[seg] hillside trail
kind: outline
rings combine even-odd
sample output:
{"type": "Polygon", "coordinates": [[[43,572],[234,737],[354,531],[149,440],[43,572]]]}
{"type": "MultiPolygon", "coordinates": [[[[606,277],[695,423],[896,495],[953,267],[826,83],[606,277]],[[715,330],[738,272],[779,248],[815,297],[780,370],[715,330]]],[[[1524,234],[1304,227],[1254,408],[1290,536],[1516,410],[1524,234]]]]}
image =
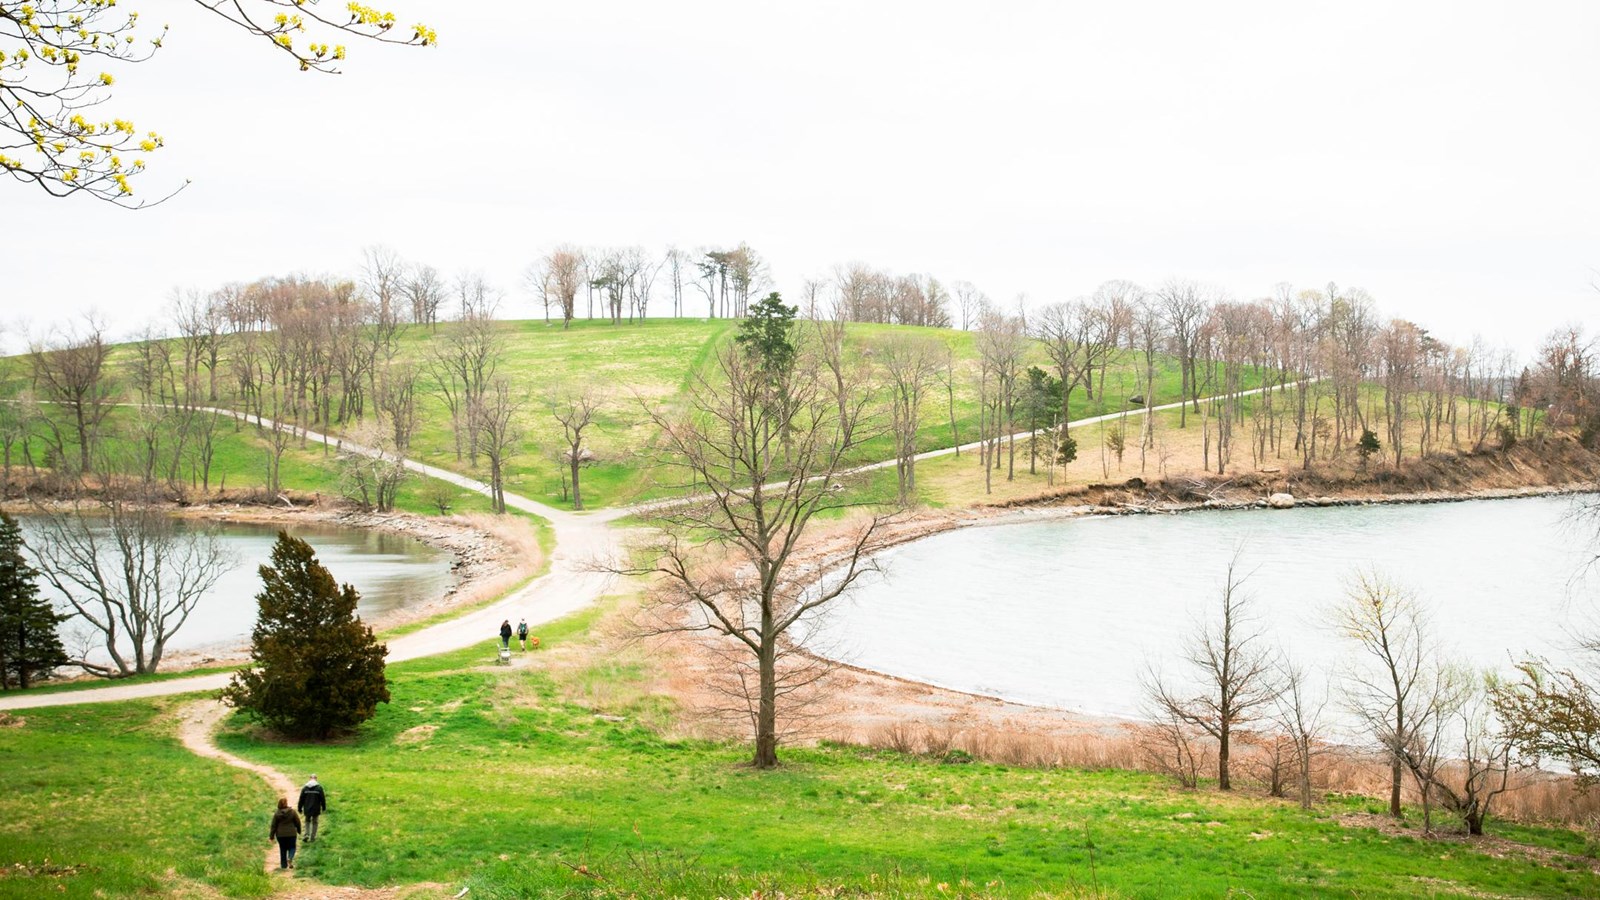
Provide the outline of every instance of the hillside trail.
{"type": "MultiPolygon", "coordinates": [[[[268,766],[243,759],[217,747],[214,738],[218,727],[230,710],[221,701],[208,699],[196,701],[180,708],[177,713],[179,721],[178,736],[183,747],[196,755],[253,773],[263,779],[277,796],[297,802],[298,786],[289,776],[268,766]]],[[[396,900],[447,895],[448,886],[436,883],[425,883],[379,888],[325,885],[305,876],[297,877],[296,869],[278,870],[278,846],[271,841],[263,857],[263,871],[283,877],[273,896],[280,898],[334,898],[338,900],[396,900]]]]}
{"type": "MultiPolygon", "coordinates": [[[[199,756],[224,762],[228,765],[254,773],[266,781],[278,797],[293,799],[297,797],[296,785],[287,775],[267,766],[248,761],[223,750],[215,744],[214,735],[223,718],[228,714],[228,707],[219,700],[209,699],[194,702],[181,708],[178,713],[180,723],[178,734],[181,743],[189,751],[199,756]]],[[[265,871],[276,871],[278,864],[278,848],[275,842],[269,845],[264,857],[265,871]]],[[[284,870],[285,875],[292,876],[294,870],[284,870]]]]}

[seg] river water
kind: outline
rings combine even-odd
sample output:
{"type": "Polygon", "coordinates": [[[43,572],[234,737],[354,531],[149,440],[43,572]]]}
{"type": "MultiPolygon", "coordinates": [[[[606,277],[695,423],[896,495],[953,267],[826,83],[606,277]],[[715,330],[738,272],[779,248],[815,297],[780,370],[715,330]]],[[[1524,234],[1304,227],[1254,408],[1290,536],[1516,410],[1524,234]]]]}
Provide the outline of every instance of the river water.
{"type": "Polygon", "coordinates": [[[1585,571],[1595,532],[1571,521],[1571,498],[1528,498],[1435,504],[1196,512],[1173,515],[1062,519],[959,529],[884,552],[885,574],[872,576],[810,628],[803,640],[821,653],[866,668],[951,688],[1100,715],[1140,716],[1140,676],[1152,666],[1174,677],[1186,674],[1179,656],[1184,636],[1217,608],[1227,565],[1236,552],[1266,636],[1317,677],[1327,678],[1352,656],[1352,645],[1329,625],[1329,612],[1358,571],[1376,571],[1416,593],[1443,644],[1473,665],[1504,670],[1528,652],[1570,660],[1573,630],[1595,624],[1600,582],[1585,571]]]}
{"type": "MultiPolygon", "coordinates": [[[[435,599],[448,590],[453,581],[451,555],[409,537],[375,530],[323,525],[296,524],[287,529],[291,535],[309,542],[318,558],[340,584],[350,583],[360,592],[357,614],[369,621],[383,613],[435,599]]],[[[220,579],[168,644],[168,651],[222,649],[247,643],[257,615],[255,596],[262,586],[257,567],[267,563],[280,526],[249,523],[222,523],[219,532],[226,546],[237,555],[238,565],[220,579]]],[[[39,539],[38,525],[25,516],[19,517],[26,541],[39,539]]],[[[65,636],[84,625],[70,620],[61,627],[65,636]]],[[[41,579],[41,590],[48,596],[56,596],[52,588],[41,579]]]]}

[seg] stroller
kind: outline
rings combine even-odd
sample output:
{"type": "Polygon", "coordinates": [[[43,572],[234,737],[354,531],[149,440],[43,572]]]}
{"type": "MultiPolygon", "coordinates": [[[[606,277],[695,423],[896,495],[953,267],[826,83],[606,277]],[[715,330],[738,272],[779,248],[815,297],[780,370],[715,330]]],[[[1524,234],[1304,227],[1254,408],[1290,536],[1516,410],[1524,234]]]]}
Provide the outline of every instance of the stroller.
{"type": "Polygon", "coordinates": [[[511,651],[508,647],[502,646],[498,648],[497,665],[503,665],[507,666],[511,665],[512,659],[511,651]]]}

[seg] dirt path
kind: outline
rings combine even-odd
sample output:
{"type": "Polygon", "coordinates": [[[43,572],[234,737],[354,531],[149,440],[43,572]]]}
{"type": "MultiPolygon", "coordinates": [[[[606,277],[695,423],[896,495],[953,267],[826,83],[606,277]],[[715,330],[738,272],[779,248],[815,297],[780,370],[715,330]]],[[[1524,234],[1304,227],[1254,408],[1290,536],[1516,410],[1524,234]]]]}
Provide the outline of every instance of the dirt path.
{"type": "MultiPolygon", "coordinates": [[[[249,771],[263,778],[279,797],[296,798],[296,786],[288,776],[269,767],[247,761],[224,751],[214,743],[213,736],[222,719],[228,714],[228,708],[219,700],[201,700],[183,707],[179,713],[180,719],[179,738],[184,747],[197,755],[221,761],[231,766],[249,771]]],[[[264,868],[268,871],[276,871],[278,867],[278,847],[272,842],[264,855],[264,868]]]]}

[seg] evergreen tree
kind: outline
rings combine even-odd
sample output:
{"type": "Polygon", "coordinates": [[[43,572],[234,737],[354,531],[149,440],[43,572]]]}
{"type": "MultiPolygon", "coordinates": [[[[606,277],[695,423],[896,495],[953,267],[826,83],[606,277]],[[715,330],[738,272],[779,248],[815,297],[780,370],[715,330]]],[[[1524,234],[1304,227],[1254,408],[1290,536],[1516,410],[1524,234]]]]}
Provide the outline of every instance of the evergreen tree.
{"type": "Polygon", "coordinates": [[[764,374],[776,380],[787,374],[796,359],[797,351],[792,334],[798,307],[784,305],[778,292],[773,292],[750,307],[748,317],[740,323],[736,342],[758,362],[764,374]]]}
{"type": "Polygon", "coordinates": [[[70,617],[56,613],[49,602],[40,598],[35,579],[38,574],[26,561],[22,554],[24,543],[18,523],[8,515],[0,512],[0,688],[9,689],[14,686],[26,689],[36,680],[48,677],[55,668],[70,663],[58,635],[58,625],[70,617]]]}
{"type": "Polygon", "coordinates": [[[305,542],[280,532],[268,565],[259,567],[265,589],[257,595],[258,620],[252,635],[252,667],[239,671],[222,694],[224,700],[277,731],[290,736],[324,738],[338,731],[348,730],[373,716],[377,703],[390,701],[385,672],[386,646],[377,642],[370,628],[355,615],[359,593],[348,583],[341,588],[305,542]]]}

